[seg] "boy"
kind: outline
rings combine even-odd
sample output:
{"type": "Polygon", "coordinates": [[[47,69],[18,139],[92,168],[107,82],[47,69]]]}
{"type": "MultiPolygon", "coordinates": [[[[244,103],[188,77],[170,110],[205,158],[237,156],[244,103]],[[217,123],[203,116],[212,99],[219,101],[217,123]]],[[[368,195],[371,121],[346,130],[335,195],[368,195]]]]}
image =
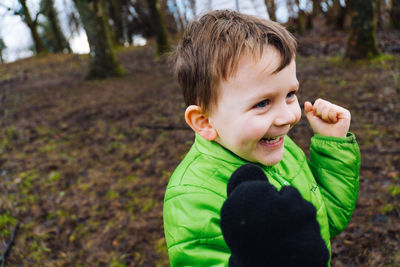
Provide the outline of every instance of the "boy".
{"type": "Polygon", "coordinates": [[[300,120],[301,112],[296,94],[299,86],[296,76],[295,55],[296,43],[293,37],[282,27],[276,23],[231,11],[213,11],[188,25],[182,43],[177,47],[175,71],[187,105],[184,119],[195,132],[195,143],[173,174],[166,189],[164,205],[164,225],[171,266],[228,266],[230,251],[222,235],[220,225],[221,208],[227,197],[227,184],[233,172],[243,165],[250,162],[261,167],[271,184],[279,190],[282,186],[290,185],[298,189],[304,199],[312,203],[317,211],[316,218],[319,224],[321,235],[330,251],[330,237],[337,235],[346,227],[353,213],[358,192],[358,176],[360,164],[359,150],[354,135],[348,132],[350,124],[350,111],[321,99],[312,104],[307,101],[304,105],[306,116],[315,134],[311,141],[309,163],[302,151],[286,134],[300,120]]]}

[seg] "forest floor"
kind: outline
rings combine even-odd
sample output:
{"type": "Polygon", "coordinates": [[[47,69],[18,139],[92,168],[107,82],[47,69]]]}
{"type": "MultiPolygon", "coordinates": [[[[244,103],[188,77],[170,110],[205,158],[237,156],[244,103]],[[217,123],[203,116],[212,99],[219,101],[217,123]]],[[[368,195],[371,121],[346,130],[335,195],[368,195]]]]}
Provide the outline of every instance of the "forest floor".
{"type": "MultiPolygon", "coordinates": [[[[178,86],[165,60],[153,60],[154,46],[119,50],[119,60],[127,71],[126,76],[99,81],[83,81],[88,65],[88,56],[52,55],[21,60],[17,62],[0,65],[0,250],[2,253],[16,228],[15,243],[10,247],[7,263],[12,266],[169,266],[163,231],[162,210],[164,191],[171,173],[191,146],[194,136],[183,120],[184,103],[178,86]]],[[[318,51],[297,56],[298,78],[301,84],[300,102],[321,97],[348,108],[352,114],[351,131],[356,134],[362,154],[359,197],[353,217],[347,229],[332,241],[332,266],[400,266],[400,54],[385,55],[376,60],[351,62],[344,61],[334,52],[329,57],[318,51]]],[[[303,117],[290,134],[307,153],[312,131],[303,117]]],[[[300,44],[299,51],[305,47],[300,44]]]]}

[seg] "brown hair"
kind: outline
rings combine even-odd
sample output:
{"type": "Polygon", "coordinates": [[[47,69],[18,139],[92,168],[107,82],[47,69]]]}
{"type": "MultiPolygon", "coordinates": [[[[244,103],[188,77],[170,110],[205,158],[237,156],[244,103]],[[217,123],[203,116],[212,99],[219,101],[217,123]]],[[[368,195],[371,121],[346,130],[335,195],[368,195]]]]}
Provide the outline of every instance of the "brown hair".
{"type": "Polygon", "coordinates": [[[235,11],[223,10],[216,10],[203,15],[198,21],[194,21],[189,24],[184,34],[183,39],[177,47],[173,55],[175,63],[175,74],[181,87],[186,105],[198,105],[206,112],[210,112],[213,105],[217,105],[218,92],[217,88],[220,81],[234,75],[237,69],[240,56],[245,52],[250,52],[256,58],[260,58],[266,45],[271,45],[277,49],[281,56],[281,62],[275,73],[286,67],[292,60],[295,55],[297,45],[293,36],[282,26],[275,22],[248,15],[241,14],[235,11]]]}

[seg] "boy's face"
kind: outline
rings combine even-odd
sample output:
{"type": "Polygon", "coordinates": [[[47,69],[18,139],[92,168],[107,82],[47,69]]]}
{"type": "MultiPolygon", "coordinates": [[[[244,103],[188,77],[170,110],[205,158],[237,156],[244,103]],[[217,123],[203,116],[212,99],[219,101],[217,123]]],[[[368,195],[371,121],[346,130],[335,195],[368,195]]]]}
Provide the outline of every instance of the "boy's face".
{"type": "Polygon", "coordinates": [[[296,75],[296,68],[294,60],[278,73],[272,74],[279,66],[281,58],[278,50],[271,46],[266,46],[261,59],[257,61],[251,54],[244,54],[240,59],[236,75],[220,83],[218,103],[209,116],[209,121],[218,133],[215,141],[242,158],[252,162],[256,162],[266,165],[274,165],[281,161],[284,150],[284,137],[299,120],[301,116],[301,111],[296,94],[299,85],[296,75]]]}

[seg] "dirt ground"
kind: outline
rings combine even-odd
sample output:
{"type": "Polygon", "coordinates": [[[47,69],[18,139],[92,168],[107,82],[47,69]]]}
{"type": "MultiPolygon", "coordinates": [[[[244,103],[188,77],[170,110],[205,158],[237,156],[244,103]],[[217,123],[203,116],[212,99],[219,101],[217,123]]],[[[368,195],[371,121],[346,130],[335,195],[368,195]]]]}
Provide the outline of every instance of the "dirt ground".
{"type": "MultiPolygon", "coordinates": [[[[194,135],[185,124],[183,118],[184,106],[182,96],[166,61],[153,59],[154,48],[150,45],[142,48],[129,48],[119,51],[119,60],[127,71],[126,76],[100,81],[83,81],[88,64],[87,56],[65,55],[51,55],[0,65],[0,251],[4,251],[6,242],[10,240],[17,223],[16,237],[7,257],[9,266],[168,266],[162,221],[163,194],[170,175],[192,144],[194,135]]],[[[400,105],[400,54],[385,55],[373,61],[345,62],[335,52],[325,53],[320,51],[297,56],[298,77],[301,85],[300,102],[321,97],[347,107],[353,113],[351,130],[357,136],[362,156],[359,197],[353,218],[346,230],[332,241],[332,266],[400,266],[400,105]]],[[[290,134],[306,153],[312,132],[303,118],[290,134]]]]}

